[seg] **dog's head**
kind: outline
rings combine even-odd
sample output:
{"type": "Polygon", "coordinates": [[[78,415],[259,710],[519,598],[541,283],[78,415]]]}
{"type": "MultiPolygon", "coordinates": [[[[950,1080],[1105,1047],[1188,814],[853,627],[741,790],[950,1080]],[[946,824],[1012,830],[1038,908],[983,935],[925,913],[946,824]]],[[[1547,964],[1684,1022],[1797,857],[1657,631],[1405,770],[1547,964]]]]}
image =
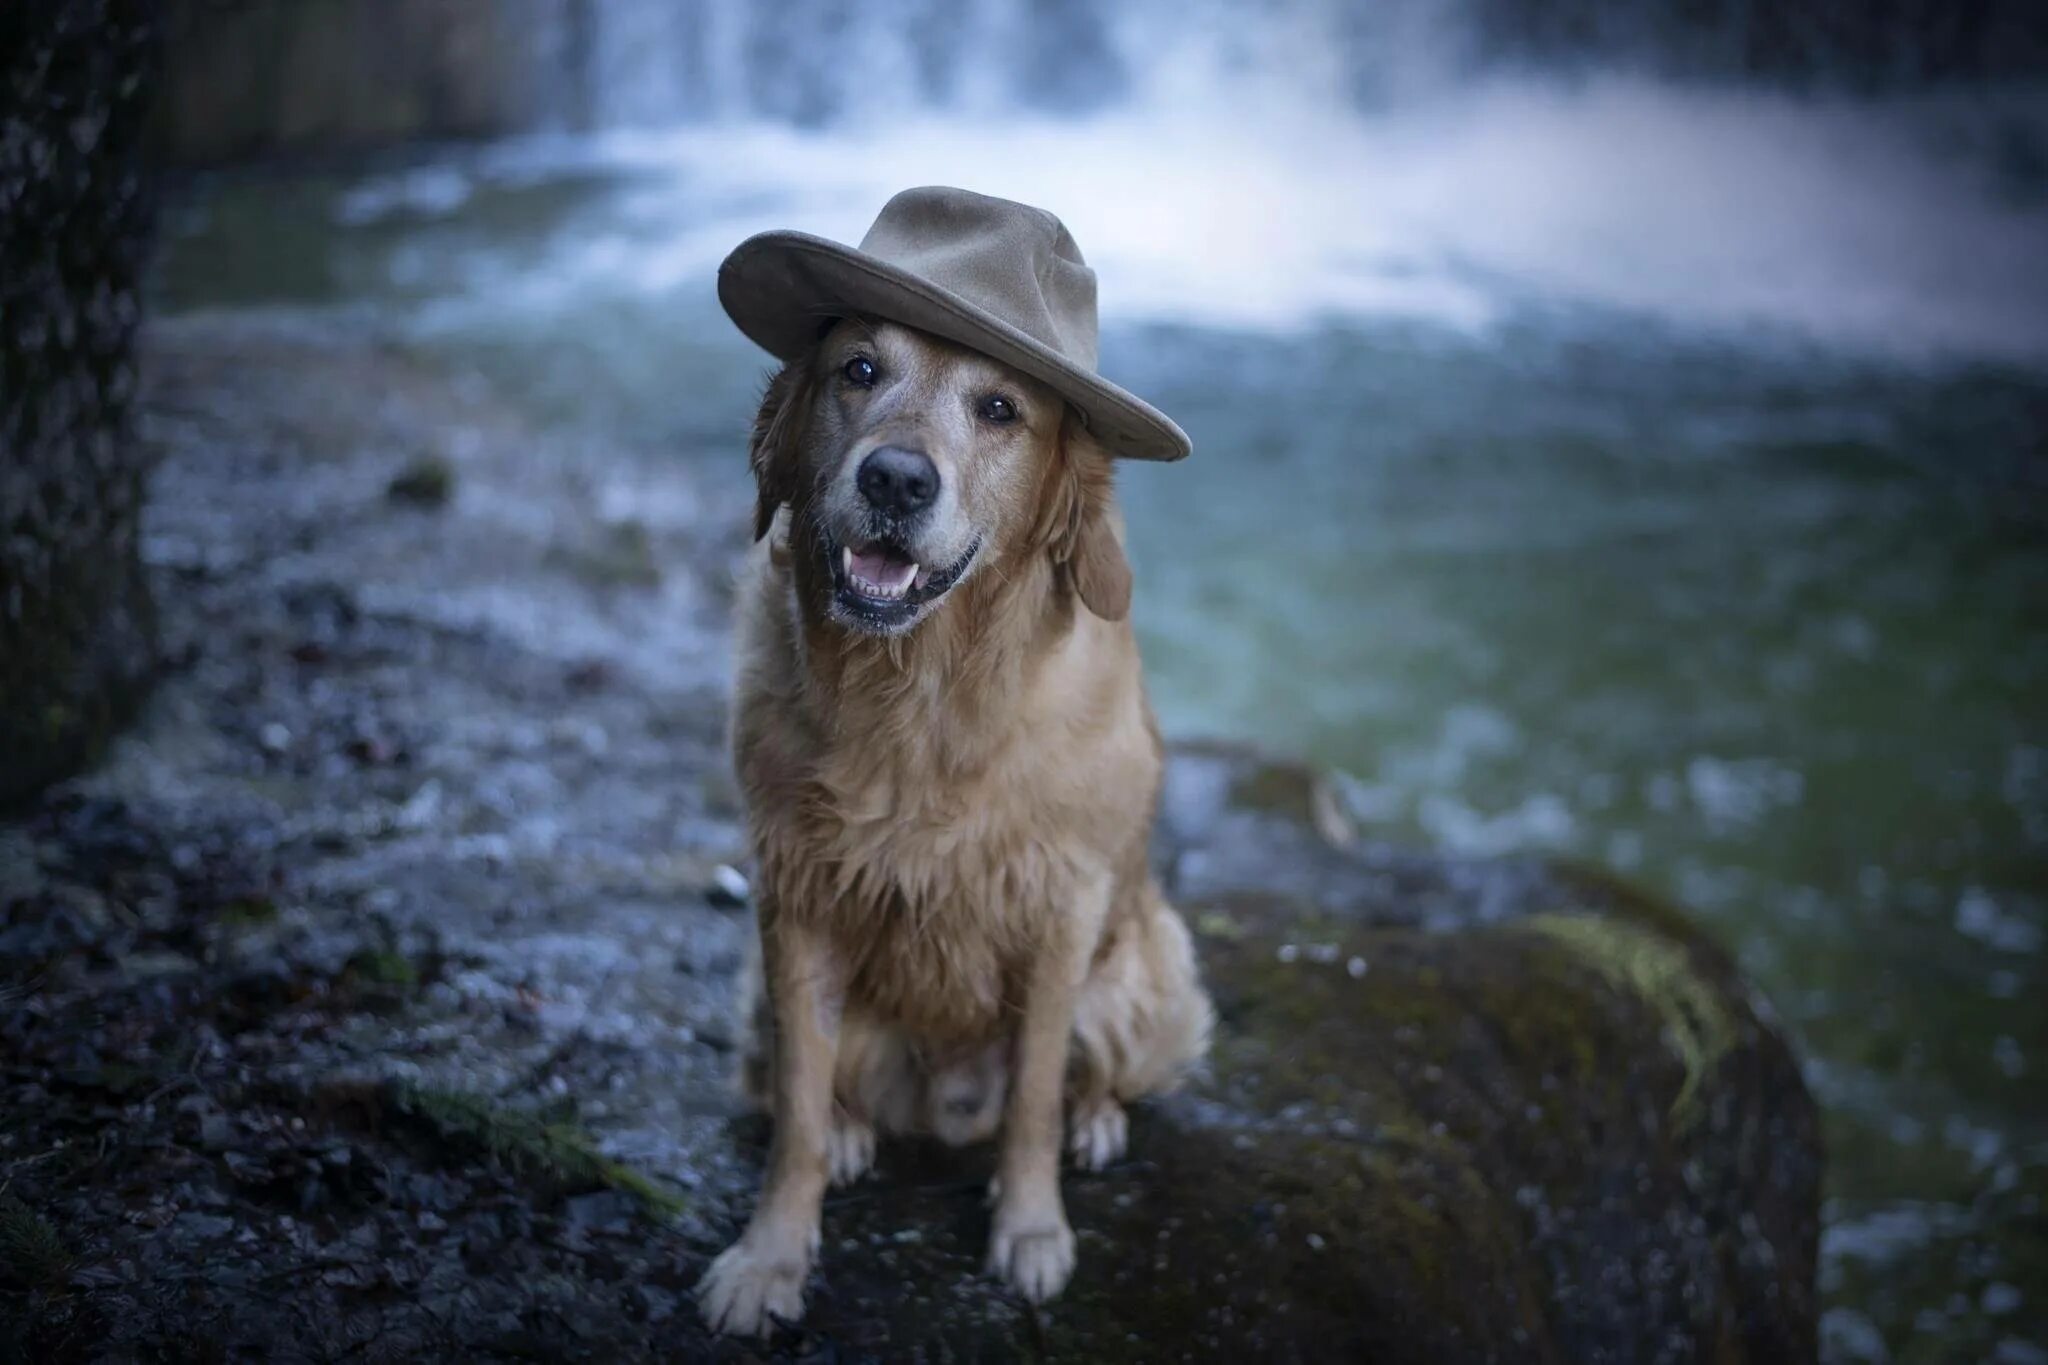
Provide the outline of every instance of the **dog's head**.
{"type": "Polygon", "coordinates": [[[1028,557],[1045,555],[1094,614],[1114,621],[1128,610],[1131,579],[1111,512],[1111,465],[1063,398],[1051,388],[980,353],[899,324],[850,318],[832,325],[809,355],[790,361],[770,383],[754,428],[750,459],[759,490],[755,538],[766,535],[780,506],[790,507],[789,545],[808,595],[828,619],[850,630],[879,635],[904,634],[941,607],[951,593],[979,572],[1007,575],[1028,557]]]}

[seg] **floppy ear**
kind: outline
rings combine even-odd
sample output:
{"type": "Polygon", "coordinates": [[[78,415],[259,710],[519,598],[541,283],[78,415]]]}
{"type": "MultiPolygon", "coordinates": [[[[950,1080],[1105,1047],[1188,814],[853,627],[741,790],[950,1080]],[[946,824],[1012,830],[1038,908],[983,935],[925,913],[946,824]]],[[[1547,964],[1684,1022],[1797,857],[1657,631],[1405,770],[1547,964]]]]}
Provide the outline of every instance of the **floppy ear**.
{"type": "Polygon", "coordinates": [[[1123,551],[1120,520],[1113,506],[1113,462],[1070,411],[1063,425],[1058,464],[1047,508],[1051,558],[1065,573],[1082,602],[1095,616],[1108,621],[1122,620],[1129,611],[1133,575],[1123,551]]]}
{"type": "Polygon", "coordinates": [[[755,541],[765,537],[778,507],[793,500],[798,474],[798,448],[808,410],[810,366],[807,357],[788,361],[769,381],[752,428],[748,461],[757,483],[755,541]]]}

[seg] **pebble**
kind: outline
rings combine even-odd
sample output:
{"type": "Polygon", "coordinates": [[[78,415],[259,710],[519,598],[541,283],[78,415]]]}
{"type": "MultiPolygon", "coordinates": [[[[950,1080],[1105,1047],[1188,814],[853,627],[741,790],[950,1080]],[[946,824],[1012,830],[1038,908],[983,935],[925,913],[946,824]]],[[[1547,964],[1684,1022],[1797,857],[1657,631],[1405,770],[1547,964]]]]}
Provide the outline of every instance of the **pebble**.
{"type": "Polygon", "coordinates": [[[729,865],[721,864],[713,869],[710,883],[705,892],[706,902],[717,908],[736,909],[745,907],[749,902],[750,888],[744,875],[729,865]]]}

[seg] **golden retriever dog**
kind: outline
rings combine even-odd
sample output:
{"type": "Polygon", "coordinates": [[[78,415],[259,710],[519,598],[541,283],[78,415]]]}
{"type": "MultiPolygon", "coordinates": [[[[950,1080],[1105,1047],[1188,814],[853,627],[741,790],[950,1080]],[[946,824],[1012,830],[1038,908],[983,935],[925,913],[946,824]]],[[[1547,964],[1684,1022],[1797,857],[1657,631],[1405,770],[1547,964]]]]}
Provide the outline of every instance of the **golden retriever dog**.
{"type": "Polygon", "coordinates": [[[1205,1052],[1212,1019],[1184,925],[1152,879],[1146,854],[1163,761],[1128,614],[1132,585],[1107,455],[1059,392],[981,353],[897,323],[847,317],[771,380],[753,430],[750,461],[759,490],[755,548],[742,579],[733,746],[758,862],[759,975],[747,1085],[773,1116],[773,1140],[760,1202],[742,1236],[707,1269],[698,1294],[711,1327],[751,1334],[800,1316],[826,1189],[868,1170],[879,1133],[930,1133],[956,1144],[1000,1135],[987,1267],[1034,1304],[1059,1293],[1073,1272],[1076,1248],[1059,1189],[1062,1144],[1087,1169],[1115,1161],[1126,1148],[1125,1103],[1167,1089],[1205,1052]]]}

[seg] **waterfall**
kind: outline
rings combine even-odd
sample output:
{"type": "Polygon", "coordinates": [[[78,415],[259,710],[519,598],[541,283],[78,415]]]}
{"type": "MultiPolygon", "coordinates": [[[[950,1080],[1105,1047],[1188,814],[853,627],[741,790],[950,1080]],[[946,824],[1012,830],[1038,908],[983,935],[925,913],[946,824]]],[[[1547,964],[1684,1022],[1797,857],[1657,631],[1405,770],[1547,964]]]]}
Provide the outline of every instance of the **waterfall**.
{"type": "Polygon", "coordinates": [[[354,187],[338,210],[353,225],[390,213],[445,213],[494,175],[516,184],[551,167],[619,171],[617,201],[550,238],[544,255],[490,278],[489,297],[512,290],[538,308],[596,297],[702,296],[724,253],[749,232],[786,225],[857,241],[887,196],[909,185],[951,183],[1052,208],[1070,225],[1100,276],[1105,319],[1288,330],[1371,317],[1479,333],[1516,318],[1575,308],[1914,357],[1954,353],[2040,364],[2048,354],[2048,87],[2038,81],[1946,83],[1945,75],[2046,69],[2036,21],[2013,0],[1979,0],[1950,14],[1926,0],[1893,0],[1847,19],[1816,0],[1769,6],[1758,0],[1378,0],[1131,0],[1113,7],[1074,0],[910,0],[896,6],[835,0],[494,0],[523,70],[552,69],[525,133],[458,166],[440,162],[354,187]]]}
{"type": "Polygon", "coordinates": [[[1007,109],[1081,115],[1170,87],[1282,88],[1372,110],[1398,105],[1458,79],[1501,69],[1602,70],[1691,79],[1761,78],[1799,87],[1865,90],[2048,71],[2048,21],[2033,0],[1986,0],[1967,6],[1924,0],[1861,7],[1734,0],[1679,4],[1626,0],[1144,0],[1109,7],[1080,0],[909,0],[888,6],[840,0],[566,0],[570,22],[586,27],[586,119],[595,127],[644,127],[704,121],[763,120],[803,127],[850,126],[912,111],[982,114],[1007,109]]]}

